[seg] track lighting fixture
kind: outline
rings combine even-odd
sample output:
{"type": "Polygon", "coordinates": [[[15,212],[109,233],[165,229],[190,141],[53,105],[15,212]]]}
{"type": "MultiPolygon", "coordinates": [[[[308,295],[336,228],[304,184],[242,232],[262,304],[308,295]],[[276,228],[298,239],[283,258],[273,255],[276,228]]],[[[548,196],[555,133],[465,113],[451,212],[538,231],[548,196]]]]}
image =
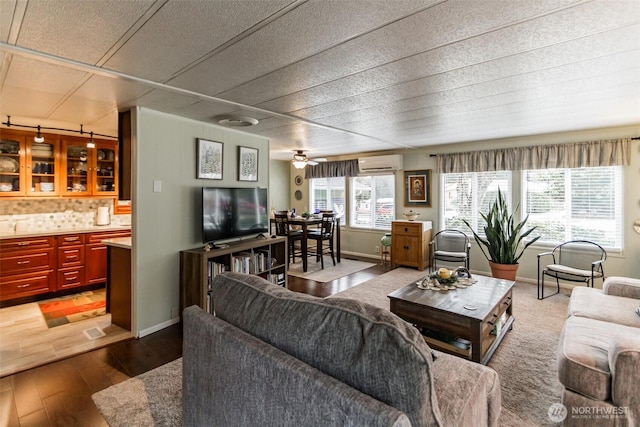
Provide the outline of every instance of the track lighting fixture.
{"type": "MultiPolygon", "coordinates": [[[[1,123],[8,128],[12,126],[16,127],[32,129],[37,129],[37,133],[34,138],[34,142],[38,143],[42,143],[45,139],[40,131],[44,130],[51,130],[69,132],[78,133],[82,135],[87,133],[83,128],[82,123],[80,126],[80,130],[40,126],[40,125],[35,126],[15,124],[10,122],[10,116],[7,116],[7,121],[1,123]]],[[[91,148],[95,148],[95,143],[93,140],[94,135],[106,138],[114,139],[118,139],[118,137],[109,135],[102,134],[90,132],[90,139],[87,144],[87,147],[91,148]]]]}
{"type": "Polygon", "coordinates": [[[39,124],[37,127],[37,133],[35,137],[34,138],[34,142],[38,143],[42,143],[44,142],[44,138],[41,133],[41,127],[39,124]]]}

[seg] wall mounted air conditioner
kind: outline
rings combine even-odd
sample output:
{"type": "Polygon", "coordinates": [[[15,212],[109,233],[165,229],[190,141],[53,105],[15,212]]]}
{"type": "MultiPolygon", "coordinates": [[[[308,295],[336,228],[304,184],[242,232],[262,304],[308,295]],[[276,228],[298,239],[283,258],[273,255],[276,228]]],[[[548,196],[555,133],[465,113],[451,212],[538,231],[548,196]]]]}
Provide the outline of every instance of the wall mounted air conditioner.
{"type": "Polygon", "coordinates": [[[358,159],[359,171],[363,173],[381,172],[390,171],[401,170],[403,166],[403,155],[384,155],[382,156],[364,157],[358,159]]]}

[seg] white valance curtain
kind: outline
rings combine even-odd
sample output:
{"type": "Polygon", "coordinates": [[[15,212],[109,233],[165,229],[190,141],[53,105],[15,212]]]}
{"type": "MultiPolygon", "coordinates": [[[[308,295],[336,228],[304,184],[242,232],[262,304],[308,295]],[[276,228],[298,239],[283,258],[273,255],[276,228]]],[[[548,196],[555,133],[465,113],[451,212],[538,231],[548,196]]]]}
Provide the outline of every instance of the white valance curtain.
{"type": "Polygon", "coordinates": [[[631,138],[587,142],[511,148],[436,155],[437,162],[436,169],[439,173],[455,173],[509,170],[546,169],[555,168],[573,168],[624,165],[630,165],[631,138]]]}

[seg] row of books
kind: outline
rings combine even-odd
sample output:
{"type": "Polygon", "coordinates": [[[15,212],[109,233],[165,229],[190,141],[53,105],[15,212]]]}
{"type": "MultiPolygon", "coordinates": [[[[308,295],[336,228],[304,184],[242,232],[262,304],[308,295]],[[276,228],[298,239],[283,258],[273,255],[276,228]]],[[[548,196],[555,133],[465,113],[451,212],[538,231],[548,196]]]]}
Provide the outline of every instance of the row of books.
{"type": "Polygon", "coordinates": [[[257,250],[245,252],[240,252],[229,257],[229,264],[221,263],[211,259],[208,262],[207,276],[209,290],[211,287],[211,283],[214,277],[219,274],[226,271],[238,272],[252,274],[259,274],[263,272],[269,271],[270,267],[275,260],[271,258],[269,250],[257,249],[257,250]]]}

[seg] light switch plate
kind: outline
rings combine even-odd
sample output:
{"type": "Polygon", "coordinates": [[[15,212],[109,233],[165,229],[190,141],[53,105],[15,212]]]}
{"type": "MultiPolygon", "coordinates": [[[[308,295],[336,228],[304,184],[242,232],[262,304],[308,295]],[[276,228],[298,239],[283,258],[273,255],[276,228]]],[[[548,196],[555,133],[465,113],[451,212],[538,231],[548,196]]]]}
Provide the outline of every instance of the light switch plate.
{"type": "Polygon", "coordinates": [[[153,183],[153,192],[158,193],[160,193],[162,190],[162,182],[159,180],[154,180],[153,183]]]}

